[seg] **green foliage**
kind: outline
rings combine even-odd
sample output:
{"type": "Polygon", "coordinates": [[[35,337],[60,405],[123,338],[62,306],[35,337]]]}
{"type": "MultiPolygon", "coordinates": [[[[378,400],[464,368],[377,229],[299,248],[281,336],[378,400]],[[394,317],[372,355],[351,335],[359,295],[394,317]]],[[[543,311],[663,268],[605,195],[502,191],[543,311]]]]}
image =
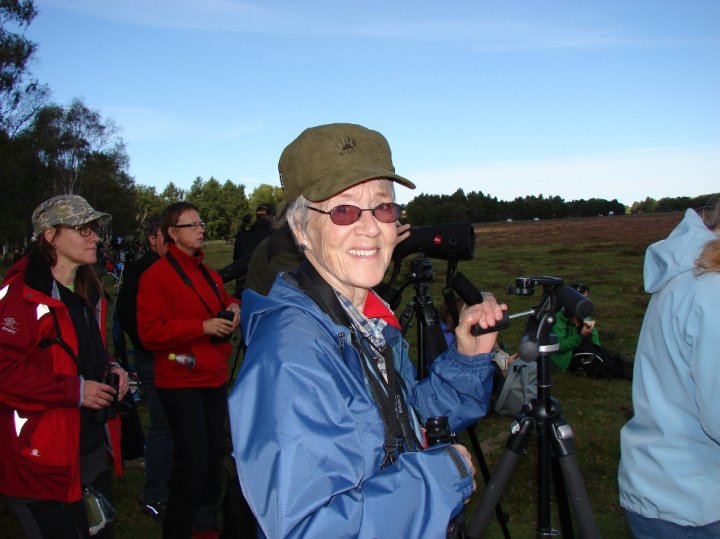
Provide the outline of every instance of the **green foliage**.
{"type": "Polygon", "coordinates": [[[228,180],[222,187],[218,181],[211,177],[206,183],[198,176],[185,199],[196,205],[202,218],[206,224],[205,232],[209,239],[217,239],[228,238],[234,235],[233,223],[239,223],[240,217],[247,209],[247,202],[244,191],[244,186],[237,186],[228,180]]]}
{"type": "Polygon", "coordinates": [[[56,105],[45,107],[38,112],[30,129],[31,135],[37,142],[40,159],[46,166],[51,178],[53,191],[57,193],[75,193],[79,194],[83,192],[83,181],[88,163],[96,155],[101,154],[112,161],[112,167],[121,170],[126,169],[129,161],[122,142],[118,135],[118,128],[110,120],[103,120],[99,112],[87,107],[80,99],[74,99],[67,108],[56,105]]]}
{"type": "Polygon", "coordinates": [[[708,205],[709,201],[720,196],[720,193],[712,193],[693,197],[687,197],[661,198],[659,201],[649,197],[643,201],[633,203],[629,209],[629,213],[636,214],[662,212],[674,212],[683,211],[689,208],[700,208],[708,205]]]}
{"type": "Polygon", "coordinates": [[[157,194],[155,187],[149,187],[140,185],[136,185],[134,190],[135,196],[135,210],[134,219],[137,233],[140,233],[142,229],[142,224],[146,222],[150,217],[156,216],[161,214],[164,208],[160,198],[157,194]]]}
{"type": "Polygon", "coordinates": [[[23,245],[22,238],[29,238],[32,233],[32,229],[30,217],[35,207],[43,200],[47,199],[53,194],[48,184],[37,180],[42,177],[44,169],[35,152],[32,140],[27,137],[20,137],[10,138],[0,134],[0,185],[2,185],[2,196],[0,196],[0,241],[10,243],[12,247],[19,247],[23,245]]]}

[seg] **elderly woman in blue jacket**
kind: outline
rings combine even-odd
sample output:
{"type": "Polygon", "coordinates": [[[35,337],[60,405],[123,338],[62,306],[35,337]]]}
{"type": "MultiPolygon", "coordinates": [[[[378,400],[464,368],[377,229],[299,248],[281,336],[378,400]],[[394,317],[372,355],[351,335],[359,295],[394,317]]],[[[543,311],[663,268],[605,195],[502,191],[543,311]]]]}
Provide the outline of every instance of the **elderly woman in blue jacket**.
{"type": "Polygon", "coordinates": [[[507,307],[490,299],[462,310],[457,331],[457,343],[432,362],[429,375],[419,382],[396,318],[371,288],[381,282],[392,256],[401,209],[394,201],[394,182],[414,189],[413,183],[395,173],[388,144],[382,134],[354,124],[332,124],[307,129],[284,150],[278,163],[288,206],[289,225],[306,258],[296,272],[279,274],[267,298],[249,290],[243,294],[242,325],[247,344],[245,359],[229,400],[234,451],[241,487],[259,523],[261,537],[441,537],[475,488],[473,467],[469,452],[459,444],[425,448],[422,424],[431,416],[448,416],[453,430],[461,429],[486,413],[492,382],[491,360],[497,333],[473,336],[470,327],[493,328],[507,307]]]}

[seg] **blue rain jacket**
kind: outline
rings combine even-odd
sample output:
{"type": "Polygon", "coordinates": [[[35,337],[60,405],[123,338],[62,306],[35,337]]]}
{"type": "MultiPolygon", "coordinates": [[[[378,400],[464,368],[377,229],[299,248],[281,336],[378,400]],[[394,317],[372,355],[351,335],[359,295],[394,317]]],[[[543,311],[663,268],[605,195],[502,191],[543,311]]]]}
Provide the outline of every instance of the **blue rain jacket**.
{"type": "MultiPolygon", "coordinates": [[[[382,470],[384,426],[364,376],[360,356],[351,344],[348,327],[335,324],[310,298],[279,276],[268,298],[247,289],[243,295],[242,326],[247,345],[244,361],[229,400],[234,455],[242,489],[262,529],[258,535],[272,538],[287,537],[445,537],[449,519],[460,512],[472,489],[472,479],[457,451],[448,446],[421,452],[404,452],[395,463],[382,470]]],[[[470,357],[458,353],[453,347],[432,362],[429,375],[419,383],[407,352],[408,346],[397,329],[388,325],[384,331],[388,345],[393,348],[396,369],[406,385],[406,400],[422,418],[447,415],[454,430],[459,431],[486,414],[492,383],[491,353],[470,357]]]]}
{"type": "Polygon", "coordinates": [[[620,501],[623,507],[648,518],[661,519],[685,526],[700,526],[720,520],[720,414],[718,406],[720,385],[720,272],[711,272],[696,276],[693,270],[694,263],[707,242],[716,238],[693,210],[688,210],[683,220],[667,238],[650,246],[645,256],[644,275],[646,291],[653,294],[647,309],[640,334],[635,361],[632,393],[634,416],[621,430],[621,460],[619,470],[620,501]]]}

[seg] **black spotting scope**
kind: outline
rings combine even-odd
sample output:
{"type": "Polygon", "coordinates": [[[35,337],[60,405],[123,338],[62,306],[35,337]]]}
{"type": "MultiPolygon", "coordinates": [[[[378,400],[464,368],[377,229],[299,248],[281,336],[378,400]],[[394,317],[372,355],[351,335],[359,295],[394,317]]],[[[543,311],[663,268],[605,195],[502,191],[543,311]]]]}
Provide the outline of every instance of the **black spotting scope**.
{"type": "Polygon", "coordinates": [[[399,260],[413,253],[422,252],[426,257],[447,260],[472,260],[474,255],[475,235],[472,223],[468,222],[453,222],[426,226],[410,227],[410,237],[400,243],[395,247],[392,259],[399,260]]]}

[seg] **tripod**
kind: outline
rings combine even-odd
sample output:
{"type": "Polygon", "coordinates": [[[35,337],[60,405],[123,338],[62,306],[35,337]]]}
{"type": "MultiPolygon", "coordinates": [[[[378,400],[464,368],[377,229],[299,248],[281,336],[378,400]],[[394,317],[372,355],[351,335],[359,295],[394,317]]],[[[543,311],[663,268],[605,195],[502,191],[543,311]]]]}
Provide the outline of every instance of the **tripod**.
{"type": "Polygon", "coordinates": [[[558,350],[557,338],[550,333],[555,314],[561,304],[581,319],[592,313],[592,303],[569,286],[563,286],[562,279],[551,277],[522,277],[517,279],[515,288],[508,288],[508,294],[531,295],[536,285],[544,285],[544,294],[540,303],[526,314],[530,314],[518,353],[524,361],[538,361],[537,397],[525,406],[512,424],[506,448],[479,501],[471,522],[466,531],[467,538],[480,538],[489,520],[492,509],[497,503],[521,455],[525,453],[532,433],[537,434],[537,538],[543,538],[558,535],[559,531],[552,529],[550,504],[551,492],[550,478],[553,477],[563,537],[573,537],[572,521],[568,506],[568,494],[580,533],[583,538],[599,538],[584,484],[578,468],[574,446],[572,429],[563,417],[559,403],[551,397],[550,353],[558,350]]]}
{"type": "MultiPolygon", "coordinates": [[[[431,260],[419,256],[411,262],[411,270],[409,280],[401,287],[400,291],[412,282],[415,290],[414,298],[409,302],[399,320],[403,335],[405,335],[414,316],[417,320],[417,340],[418,354],[417,375],[418,379],[423,379],[427,374],[427,369],[431,361],[447,348],[445,338],[438,320],[438,314],[428,293],[429,284],[433,279],[431,260]]],[[[478,464],[486,484],[490,481],[490,472],[475,431],[475,423],[466,429],[469,438],[478,464]]],[[[511,539],[507,524],[509,517],[502,509],[499,502],[494,504],[496,516],[506,539],[511,539]]]]}

